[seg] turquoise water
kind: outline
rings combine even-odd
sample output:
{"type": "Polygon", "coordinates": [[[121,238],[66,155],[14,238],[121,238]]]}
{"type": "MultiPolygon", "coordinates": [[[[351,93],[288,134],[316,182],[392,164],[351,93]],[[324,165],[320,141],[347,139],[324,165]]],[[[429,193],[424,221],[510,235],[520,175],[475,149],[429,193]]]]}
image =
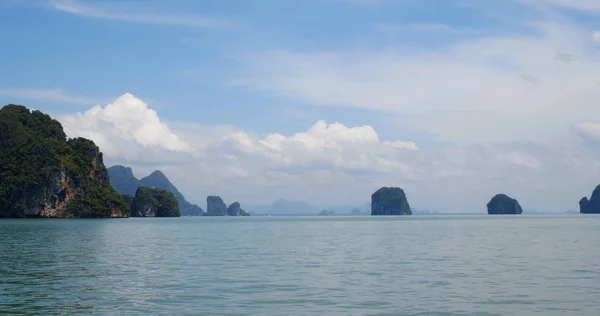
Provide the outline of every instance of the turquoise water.
{"type": "Polygon", "coordinates": [[[391,218],[351,217],[292,217],[207,218],[93,220],[0,220],[0,313],[61,314],[275,315],[600,315],[600,216],[567,215],[539,216],[434,216],[391,218]]]}

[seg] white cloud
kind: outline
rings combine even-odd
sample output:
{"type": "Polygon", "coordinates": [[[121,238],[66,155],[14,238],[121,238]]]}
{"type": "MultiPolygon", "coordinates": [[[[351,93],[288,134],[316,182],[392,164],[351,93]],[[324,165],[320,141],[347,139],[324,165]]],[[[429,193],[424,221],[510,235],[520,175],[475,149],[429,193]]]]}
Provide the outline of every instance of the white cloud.
{"type": "Polygon", "coordinates": [[[126,93],[113,102],[104,107],[97,105],[84,112],[69,116],[64,116],[59,119],[63,125],[68,136],[72,137],[77,136],[89,138],[96,142],[104,153],[113,157],[118,157],[129,160],[154,160],[156,151],[175,152],[189,152],[193,151],[190,145],[180,139],[176,134],[172,133],[168,126],[160,120],[156,112],[148,107],[144,102],[130,94],[126,93]]]}
{"type": "Polygon", "coordinates": [[[600,91],[597,86],[600,64],[590,46],[589,32],[561,24],[534,24],[536,35],[510,35],[463,40],[442,47],[414,49],[410,47],[392,46],[364,51],[327,51],[317,52],[269,51],[257,57],[246,60],[247,69],[239,84],[277,96],[323,106],[352,107],[369,109],[398,116],[401,122],[412,125],[416,130],[424,130],[445,141],[506,141],[539,140],[567,132],[571,123],[581,120],[592,113],[600,115],[597,103],[600,91]],[[555,60],[558,51],[561,61],[555,60]],[[535,78],[535,82],[523,78],[530,78],[535,78]]]}
{"type": "Polygon", "coordinates": [[[5,96],[15,101],[10,102],[17,103],[19,99],[42,101],[59,102],[82,105],[89,105],[101,103],[104,99],[70,94],[58,89],[33,89],[11,88],[7,88],[3,89],[0,89],[0,96],[5,96]]]}
{"type": "Polygon", "coordinates": [[[397,159],[400,151],[414,151],[418,149],[415,143],[402,141],[380,141],[379,136],[371,126],[347,127],[339,123],[328,124],[324,121],[319,121],[306,131],[289,136],[278,134],[271,134],[262,139],[256,139],[243,132],[239,132],[226,135],[209,147],[209,152],[218,159],[223,159],[237,163],[241,160],[247,159],[268,169],[283,170],[296,173],[302,170],[310,170],[321,169],[331,171],[340,170],[350,172],[371,172],[408,171],[410,168],[397,159]]]}
{"type": "Polygon", "coordinates": [[[113,4],[108,7],[105,1],[102,6],[97,3],[91,4],[87,2],[75,0],[50,0],[49,4],[51,8],[68,13],[93,18],[124,21],[131,22],[157,24],[178,26],[206,28],[216,28],[231,27],[233,23],[224,19],[203,16],[179,15],[170,14],[165,12],[155,13],[141,11],[148,6],[137,7],[132,10],[127,10],[126,4],[122,2],[113,4]]]}
{"type": "Polygon", "coordinates": [[[593,33],[593,37],[594,41],[599,42],[600,42],[600,31],[596,31],[593,33]]]}

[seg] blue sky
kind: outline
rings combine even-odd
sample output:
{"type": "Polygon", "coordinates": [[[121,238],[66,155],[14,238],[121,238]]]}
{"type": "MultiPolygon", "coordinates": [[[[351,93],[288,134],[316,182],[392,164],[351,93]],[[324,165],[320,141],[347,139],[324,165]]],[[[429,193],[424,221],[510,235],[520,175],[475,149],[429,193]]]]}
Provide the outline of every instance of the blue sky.
{"type": "Polygon", "coordinates": [[[600,138],[600,75],[600,1],[590,0],[462,0],[450,1],[434,0],[190,1],[162,1],[8,0],[0,2],[0,73],[0,104],[19,103],[59,116],[70,136],[87,136],[98,142],[107,157],[107,162],[129,164],[140,175],[160,167],[191,200],[202,201],[207,194],[218,194],[250,203],[269,202],[281,197],[296,200],[310,200],[325,206],[363,203],[379,185],[404,186],[416,207],[448,211],[477,211],[499,190],[519,198],[527,209],[562,211],[575,208],[578,199],[596,186],[599,173],[597,145],[600,138]],[[574,179],[567,186],[562,179],[574,179]],[[137,116],[135,122],[123,118],[137,116]]]}

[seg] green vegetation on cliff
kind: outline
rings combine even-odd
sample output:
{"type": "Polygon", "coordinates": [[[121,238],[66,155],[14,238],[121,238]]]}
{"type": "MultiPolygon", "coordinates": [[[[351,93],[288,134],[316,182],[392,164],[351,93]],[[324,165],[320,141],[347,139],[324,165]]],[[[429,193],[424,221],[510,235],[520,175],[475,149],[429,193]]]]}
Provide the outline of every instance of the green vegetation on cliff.
{"type": "Polygon", "coordinates": [[[413,215],[404,191],[400,188],[390,187],[384,187],[372,194],[371,211],[371,215],[413,215]]]}
{"type": "Polygon", "coordinates": [[[129,215],[129,208],[118,193],[109,184],[108,173],[103,163],[103,157],[97,146],[91,141],[83,138],[67,139],[60,123],[40,111],[32,111],[23,106],[15,105],[8,105],[0,109],[0,180],[0,217],[124,217],[129,215]]]}
{"type": "Polygon", "coordinates": [[[139,187],[137,190],[131,205],[131,217],[179,217],[180,215],[179,205],[177,200],[174,195],[166,190],[143,187],[139,187]]]}

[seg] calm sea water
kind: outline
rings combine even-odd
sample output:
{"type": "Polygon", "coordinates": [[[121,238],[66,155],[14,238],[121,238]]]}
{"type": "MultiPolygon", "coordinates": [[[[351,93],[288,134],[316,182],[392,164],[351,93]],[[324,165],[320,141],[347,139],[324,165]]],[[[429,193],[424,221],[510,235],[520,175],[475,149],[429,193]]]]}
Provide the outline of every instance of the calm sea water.
{"type": "Polygon", "coordinates": [[[600,315],[600,216],[569,215],[539,216],[438,216],[390,218],[353,217],[292,217],[205,218],[94,220],[0,220],[0,314],[65,314],[270,315],[600,315]]]}

